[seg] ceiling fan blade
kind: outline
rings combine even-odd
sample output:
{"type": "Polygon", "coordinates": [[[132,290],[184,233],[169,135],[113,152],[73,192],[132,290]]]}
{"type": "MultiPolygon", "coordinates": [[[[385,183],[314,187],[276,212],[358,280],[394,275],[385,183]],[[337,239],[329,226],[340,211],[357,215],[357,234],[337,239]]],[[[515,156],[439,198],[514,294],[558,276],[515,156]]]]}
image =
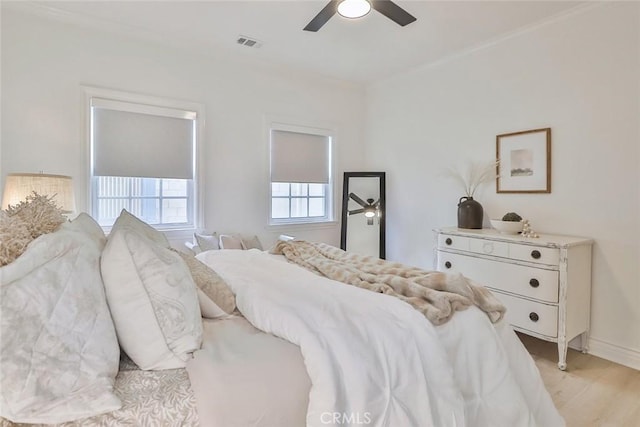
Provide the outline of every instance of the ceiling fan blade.
{"type": "Polygon", "coordinates": [[[354,193],[350,193],[349,196],[351,199],[355,201],[364,208],[368,207],[369,205],[368,203],[363,200],[355,194],[354,193]]]}
{"type": "Polygon", "coordinates": [[[377,209],[379,208],[380,204],[380,199],[379,199],[374,203],[373,202],[372,206],[377,209]]]}
{"type": "Polygon", "coordinates": [[[307,31],[316,32],[337,12],[337,7],[340,0],[332,0],[311,20],[303,30],[307,31]]]}
{"type": "Polygon", "coordinates": [[[364,207],[363,209],[359,209],[350,211],[348,211],[348,214],[351,215],[363,213],[365,211],[364,207]]]}
{"type": "Polygon", "coordinates": [[[405,26],[415,21],[417,19],[402,8],[390,0],[371,0],[370,2],[373,8],[388,18],[392,20],[401,26],[405,26]]]}

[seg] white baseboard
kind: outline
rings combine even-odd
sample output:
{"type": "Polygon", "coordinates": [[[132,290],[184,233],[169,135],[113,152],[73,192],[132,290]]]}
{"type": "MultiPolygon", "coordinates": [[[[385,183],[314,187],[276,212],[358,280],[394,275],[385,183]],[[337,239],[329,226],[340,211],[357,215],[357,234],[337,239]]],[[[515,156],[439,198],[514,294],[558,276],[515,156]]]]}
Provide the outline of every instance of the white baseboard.
{"type": "Polygon", "coordinates": [[[640,352],[605,342],[594,338],[589,338],[589,349],[588,353],[601,358],[629,367],[640,371],[640,352]]]}

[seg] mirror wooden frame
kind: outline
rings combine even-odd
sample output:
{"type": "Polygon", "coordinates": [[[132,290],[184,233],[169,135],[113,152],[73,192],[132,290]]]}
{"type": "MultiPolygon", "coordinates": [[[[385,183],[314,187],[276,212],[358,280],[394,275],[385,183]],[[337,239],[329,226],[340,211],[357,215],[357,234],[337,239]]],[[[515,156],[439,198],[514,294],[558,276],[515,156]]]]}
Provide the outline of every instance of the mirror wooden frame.
{"type": "Polygon", "coordinates": [[[379,207],[381,214],[379,218],[379,258],[385,259],[386,255],[386,195],[385,191],[386,185],[386,172],[344,172],[343,181],[342,207],[341,220],[341,237],[340,248],[347,251],[347,226],[349,195],[349,180],[352,178],[375,178],[379,180],[379,207]]]}

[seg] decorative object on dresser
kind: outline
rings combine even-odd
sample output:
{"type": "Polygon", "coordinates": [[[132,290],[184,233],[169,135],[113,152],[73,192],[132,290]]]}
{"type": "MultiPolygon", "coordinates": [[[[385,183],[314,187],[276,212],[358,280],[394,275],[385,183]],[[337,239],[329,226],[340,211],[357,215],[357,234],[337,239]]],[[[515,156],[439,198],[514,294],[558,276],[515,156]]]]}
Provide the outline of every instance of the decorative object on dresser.
{"type": "Polygon", "coordinates": [[[496,140],[496,153],[499,164],[497,169],[496,186],[497,193],[551,193],[551,128],[544,128],[497,135],[496,140]]]}
{"type": "Polygon", "coordinates": [[[517,234],[521,232],[524,228],[524,224],[521,216],[514,212],[509,212],[503,216],[501,220],[495,219],[490,220],[492,227],[496,229],[502,233],[509,234],[517,234]]]}
{"type": "Polygon", "coordinates": [[[539,234],[532,229],[531,229],[530,225],[529,220],[522,220],[522,231],[521,233],[522,237],[539,238],[539,234]]]}
{"type": "Polygon", "coordinates": [[[458,227],[468,229],[481,229],[483,221],[484,214],[482,205],[470,196],[464,196],[459,199],[458,206],[458,227]]]}
{"type": "Polygon", "coordinates": [[[490,222],[493,228],[504,234],[519,234],[523,229],[523,223],[520,221],[507,221],[495,219],[491,219],[490,222]]]}
{"type": "Polygon", "coordinates": [[[484,212],[481,204],[474,199],[475,192],[480,185],[494,179],[495,178],[498,165],[497,161],[492,161],[487,164],[470,163],[465,174],[459,170],[451,167],[447,170],[447,174],[461,185],[466,195],[460,198],[458,204],[458,227],[468,229],[482,229],[484,212]]]}
{"type": "Polygon", "coordinates": [[[501,234],[492,229],[472,230],[462,230],[453,227],[435,230],[437,236],[436,263],[437,270],[460,272],[470,279],[491,289],[507,308],[506,318],[516,330],[541,339],[558,343],[559,369],[566,370],[566,354],[569,340],[581,336],[581,350],[586,353],[590,319],[591,279],[591,254],[593,241],[588,238],[543,234],[534,240],[522,236],[501,234]]]}

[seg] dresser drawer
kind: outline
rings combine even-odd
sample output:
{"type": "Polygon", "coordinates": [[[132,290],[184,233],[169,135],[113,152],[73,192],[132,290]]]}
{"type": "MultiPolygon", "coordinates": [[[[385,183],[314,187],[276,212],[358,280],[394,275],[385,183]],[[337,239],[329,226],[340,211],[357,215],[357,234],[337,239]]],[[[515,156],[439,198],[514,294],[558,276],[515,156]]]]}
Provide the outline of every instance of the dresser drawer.
{"type": "Polygon", "coordinates": [[[555,248],[533,246],[511,243],[509,246],[509,254],[512,259],[514,259],[549,265],[559,265],[559,249],[555,248]]]}
{"type": "Polygon", "coordinates": [[[507,310],[506,319],[514,326],[552,338],[556,338],[558,329],[558,307],[554,305],[549,305],[531,301],[494,291],[495,296],[506,306],[507,310]]]}
{"type": "Polygon", "coordinates": [[[438,248],[443,249],[450,249],[481,254],[502,257],[509,257],[509,244],[505,242],[494,241],[485,239],[441,234],[438,238],[438,248]]]}
{"type": "Polygon", "coordinates": [[[457,249],[455,250],[469,251],[469,242],[470,238],[458,236],[443,234],[439,234],[438,239],[438,248],[457,249]]]}
{"type": "Polygon", "coordinates": [[[543,301],[553,303],[558,303],[558,283],[559,275],[558,271],[544,269],[525,266],[494,260],[479,258],[470,256],[438,251],[438,270],[445,271],[459,272],[481,285],[543,301]]]}
{"type": "Polygon", "coordinates": [[[478,239],[472,238],[469,242],[469,251],[475,253],[486,255],[490,255],[505,258],[509,257],[509,244],[505,242],[494,241],[483,239],[478,239]]]}

